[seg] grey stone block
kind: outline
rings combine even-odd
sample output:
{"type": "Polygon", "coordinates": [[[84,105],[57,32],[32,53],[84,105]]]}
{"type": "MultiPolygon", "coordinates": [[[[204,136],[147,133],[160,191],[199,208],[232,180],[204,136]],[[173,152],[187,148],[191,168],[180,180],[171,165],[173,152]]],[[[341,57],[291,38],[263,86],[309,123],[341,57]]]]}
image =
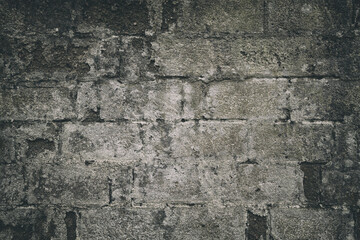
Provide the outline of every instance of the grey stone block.
{"type": "Polygon", "coordinates": [[[274,239],[334,239],[353,239],[353,235],[352,216],[348,210],[316,209],[278,209],[276,208],[270,211],[271,217],[271,234],[274,239]]]}

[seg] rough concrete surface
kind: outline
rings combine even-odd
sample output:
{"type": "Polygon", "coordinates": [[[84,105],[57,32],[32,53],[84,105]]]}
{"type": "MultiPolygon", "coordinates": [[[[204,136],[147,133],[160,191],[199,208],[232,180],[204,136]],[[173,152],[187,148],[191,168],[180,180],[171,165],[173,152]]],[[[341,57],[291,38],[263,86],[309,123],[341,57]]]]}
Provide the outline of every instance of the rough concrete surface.
{"type": "Polygon", "coordinates": [[[0,0],[0,240],[152,239],[337,240],[360,240],[360,2],[355,0],[43,0],[0,0]]]}

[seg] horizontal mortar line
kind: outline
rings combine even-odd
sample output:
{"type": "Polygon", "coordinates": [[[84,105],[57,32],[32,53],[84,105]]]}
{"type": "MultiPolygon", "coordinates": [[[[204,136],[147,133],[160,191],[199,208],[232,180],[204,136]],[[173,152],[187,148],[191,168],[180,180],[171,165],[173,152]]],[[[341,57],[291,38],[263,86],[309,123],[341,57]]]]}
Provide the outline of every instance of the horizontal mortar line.
{"type": "MultiPolygon", "coordinates": [[[[294,124],[311,125],[331,125],[342,124],[347,125],[343,122],[345,121],[333,120],[302,120],[298,121],[289,120],[285,121],[276,121],[275,124],[278,125],[294,124]]],[[[256,121],[260,123],[262,122],[260,121],[256,121]]]]}
{"type": "Polygon", "coordinates": [[[316,119],[312,120],[308,120],[294,121],[290,120],[282,121],[282,119],[274,118],[264,118],[258,117],[260,118],[194,118],[188,119],[184,118],[174,119],[149,119],[145,120],[131,119],[103,119],[92,121],[88,120],[74,119],[56,119],[50,120],[38,119],[16,120],[0,120],[0,124],[20,124],[43,123],[64,123],[83,124],[83,125],[95,123],[117,123],[140,124],[151,124],[159,122],[172,123],[177,124],[183,122],[217,122],[240,123],[244,124],[247,123],[264,123],[280,125],[287,124],[293,124],[314,125],[318,124],[320,125],[324,125],[345,124],[344,121],[338,120],[320,120],[316,119]]]}
{"type": "Polygon", "coordinates": [[[305,120],[303,121],[297,122],[302,124],[305,125],[332,125],[342,123],[342,121],[338,121],[334,120],[333,121],[327,120],[305,120]]]}
{"type": "Polygon", "coordinates": [[[30,86],[20,85],[17,85],[13,86],[2,86],[1,89],[6,90],[15,90],[19,88],[28,89],[49,89],[64,88],[68,88],[65,86],[58,86],[60,87],[56,86],[30,86]]]}
{"type": "MultiPolygon", "coordinates": [[[[291,82],[292,79],[317,79],[315,80],[323,79],[327,79],[331,81],[338,81],[345,82],[349,83],[354,82],[356,83],[360,81],[358,78],[354,79],[344,79],[338,76],[330,75],[289,76],[278,76],[258,75],[254,75],[242,77],[243,76],[235,77],[229,77],[218,79],[205,81],[197,79],[201,76],[165,76],[167,75],[162,76],[158,75],[158,79],[155,78],[150,80],[131,82],[122,81],[118,79],[108,78],[100,80],[78,80],[77,83],[78,84],[84,83],[105,84],[110,81],[116,81],[123,85],[127,86],[138,85],[145,85],[148,83],[161,82],[167,83],[166,79],[177,80],[184,83],[198,83],[209,84],[221,82],[241,82],[255,80],[268,80],[273,81],[287,79],[291,82]]],[[[31,86],[17,85],[17,82],[11,82],[7,83],[3,83],[0,89],[7,90],[16,90],[20,88],[33,89],[65,89],[69,88],[66,84],[64,85],[60,84],[60,86],[31,86]]],[[[30,82],[28,83],[37,84],[42,82],[30,82]]]]}
{"type": "MultiPolygon", "coordinates": [[[[226,32],[218,32],[214,34],[210,34],[207,32],[182,31],[181,31],[179,31],[170,35],[177,38],[198,39],[221,39],[225,40],[230,38],[231,39],[245,38],[266,39],[273,38],[277,39],[298,38],[302,37],[309,38],[332,38],[341,39],[335,34],[329,34],[324,31],[324,32],[319,31],[319,32],[308,31],[304,31],[299,33],[294,34],[294,32],[288,32],[282,33],[269,31],[269,32],[262,31],[256,32],[240,32],[236,33],[226,32]],[[310,37],[308,33],[312,34],[310,37]]],[[[348,38],[352,39],[355,38],[353,34],[356,31],[349,29],[345,29],[348,33],[340,38],[348,38]]],[[[161,32],[158,36],[162,36],[161,32]]]]}
{"type": "MultiPolygon", "coordinates": [[[[208,121],[221,122],[246,122],[250,120],[248,119],[237,118],[217,119],[197,118],[191,119],[187,119],[181,118],[173,120],[167,119],[142,120],[132,119],[124,119],[120,118],[118,119],[101,119],[97,121],[89,121],[77,119],[58,119],[48,120],[38,119],[16,120],[0,120],[0,123],[24,123],[22,124],[34,123],[78,123],[86,125],[86,124],[93,123],[123,123],[144,124],[148,124],[155,123],[161,121],[170,123],[189,122],[195,121],[204,122],[208,121]]],[[[268,120],[274,120],[272,118],[268,120]]],[[[268,119],[261,119],[263,120],[267,120],[268,119]]]]}
{"type": "Polygon", "coordinates": [[[177,75],[154,75],[155,78],[166,79],[189,79],[190,77],[191,76],[177,75]]]}
{"type": "Polygon", "coordinates": [[[312,166],[320,166],[325,165],[329,162],[323,162],[325,161],[319,162],[308,162],[304,161],[306,162],[302,162],[298,163],[301,165],[312,166]]]}
{"type": "Polygon", "coordinates": [[[189,202],[181,201],[183,202],[169,201],[165,201],[163,202],[142,202],[136,203],[134,202],[133,201],[131,206],[134,208],[139,208],[158,207],[165,206],[184,207],[195,207],[199,206],[203,207],[212,203],[212,201],[205,201],[189,202]]]}
{"type": "Polygon", "coordinates": [[[139,82],[129,83],[124,82],[123,84],[143,84],[147,82],[153,82],[159,80],[175,79],[183,82],[192,83],[196,83],[200,82],[201,83],[208,84],[226,81],[231,82],[241,82],[255,80],[273,80],[273,81],[285,79],[291,80],[292,79],[325,79],[348,82],[355,82],[360,81],[359,79],[349,80],[342,79],[340,76],[332,75],[296,75],[292,76],[286,75],[275,76],[271,75],[254,75],[234,77],[228,77],[216,79],[208,80],[203,80],[199,79],[202,75],[192,76],[184,76],[168,75],[158,76],[156,76],[160,79],[154,79],[150,81],[139,82]]]}
{"type": "Polygon", "coordinates": [[[24,120],[12,119],[13,120],[0,119],[0,123],[3,124],[12,124],[12,123],[16,124],[18,123],[23,124],[40,123],[54,123],[71,122],[76,121],[78,120],[64,119],[47,119],[49,120],[41,119],[28,119],[24,120]]]}
{"type": "MultiPolygon", "coordinates": [[[[144,202],[145,206],[136,206],[128,205],[132,202],[127,202],[123,204],[107,204],[103,205],[99,204],[79,205],[53,204],[36,204],[24,206],[20,205],[0,205],[0,210],[13,210],[17,209],[30,210],[34,210],[44,208],[55,208],[67,210],[70,209],[84,210],[91,209],[110,209],[108,208],[117,209],[155,209],[164,208],[168,206],[178,208],[190,208],[203,207],[205,208],[217,205],[216,202],[210,201],[201,203],[190,203],[182,205],[174,204],[171,202],[147,203],[144,202]]],[[[288,205],[281,203],[264,203],[264,207],[265,206],[270,209],[321,209],[344,210],[349,210],[352,208],[358,208],[358,205],[330,205],[322,204],[314,206],[305,204],[298,204],[288,205]]],[[[250,208],[255,206],[259,206],[258,204],[234,203],[228,202],[230,203],[221,204],[219,205],[226,208],[241,207],[246,208],[250,208]]]]}

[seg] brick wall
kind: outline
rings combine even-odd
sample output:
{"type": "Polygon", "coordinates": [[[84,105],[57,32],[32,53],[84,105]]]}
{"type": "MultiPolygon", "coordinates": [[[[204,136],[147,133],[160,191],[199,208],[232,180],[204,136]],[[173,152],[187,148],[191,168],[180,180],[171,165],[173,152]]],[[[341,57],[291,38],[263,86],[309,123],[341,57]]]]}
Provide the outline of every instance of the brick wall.
{"type": "Polygon", "coordinates": [[[360,4],[358,0],[218,0],[48,0],[0,0],[0,209],[0,239],[8,240],[41,239],[249,239],[277,240],[306,239],[360,240],[360,4]]]}

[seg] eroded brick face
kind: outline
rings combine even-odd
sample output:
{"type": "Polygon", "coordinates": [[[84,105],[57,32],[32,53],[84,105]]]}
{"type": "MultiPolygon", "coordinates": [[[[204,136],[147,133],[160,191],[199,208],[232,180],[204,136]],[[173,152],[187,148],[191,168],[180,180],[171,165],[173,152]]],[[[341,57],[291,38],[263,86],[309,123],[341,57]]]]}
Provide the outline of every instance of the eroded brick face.
{"type": "Polygon", "coordinates": [[[204,0],[35,0],[0,0],[0,240],[96,239],[240,239],[248,240],[335,239],[360,240],[360,74],[359,0],[298,0],[230,0],[226,1],[204,0]]]}

